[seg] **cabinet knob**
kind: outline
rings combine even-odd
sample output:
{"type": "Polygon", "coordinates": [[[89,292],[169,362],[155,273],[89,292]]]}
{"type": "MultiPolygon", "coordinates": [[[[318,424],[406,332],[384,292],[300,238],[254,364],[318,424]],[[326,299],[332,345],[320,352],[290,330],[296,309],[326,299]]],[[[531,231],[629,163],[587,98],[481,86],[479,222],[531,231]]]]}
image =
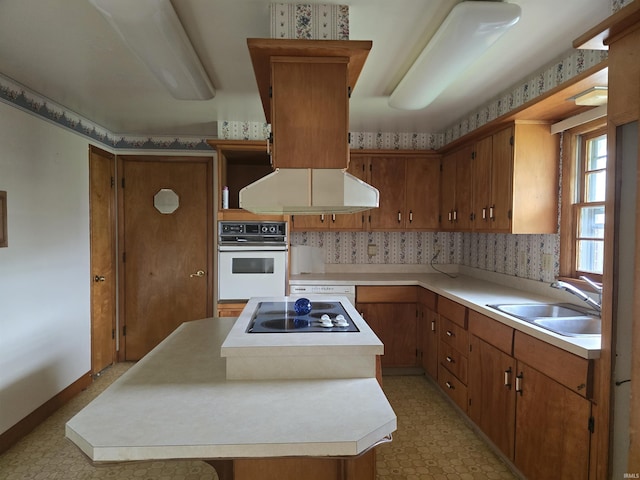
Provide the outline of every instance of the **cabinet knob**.
{"type": "Polygon", "coordinates": [[[448,386],[446,387],[450,389],[455,389],[454,385],[453,385],[449,382],[448,381],[444,383],[446,384],[444,385],[448,386]]]}
{"type": "Polygon", "coordinates": [[[446,334],[447,336],[451,337],[455,337],[455,335],[452,331],[448,330],[447,329],[446,334]]]}
{"type": "Polygon", "coordinates": [[[455,363],[454,359],[452,357],[448,356],[446,356],[446,361],[450,363],[455,363]]]}

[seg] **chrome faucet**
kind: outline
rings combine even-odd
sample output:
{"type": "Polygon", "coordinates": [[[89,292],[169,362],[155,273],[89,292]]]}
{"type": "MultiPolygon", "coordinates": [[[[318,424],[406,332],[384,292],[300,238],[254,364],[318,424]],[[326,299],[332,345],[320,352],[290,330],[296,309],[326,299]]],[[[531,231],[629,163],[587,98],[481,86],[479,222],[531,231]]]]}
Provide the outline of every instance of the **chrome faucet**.
{"type": "MultiPolygon", "coordinates": [[[[599,312],[601,312],[601,301],[599,302],[594,300],[588,295],[581,290],[574,286],[566,282],[557,280],[549,285],[553,288],[564,290],[576,296],[587,303],[592,307],[599,312]]],[[[590,280],[583,277],[580,278],[588,282],[593,288],[597,290],[600,295],[602,287],[594,283],[590,280]]]]}

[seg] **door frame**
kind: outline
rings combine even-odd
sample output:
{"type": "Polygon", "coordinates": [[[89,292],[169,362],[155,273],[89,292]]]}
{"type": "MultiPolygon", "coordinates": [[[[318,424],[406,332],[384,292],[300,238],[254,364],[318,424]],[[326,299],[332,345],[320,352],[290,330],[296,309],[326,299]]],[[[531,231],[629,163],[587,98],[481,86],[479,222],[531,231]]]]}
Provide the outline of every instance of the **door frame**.
{"type": "MultiPolygon", "coordinates": [[[[125,293],[126,289],[124,273],[125,272],[123,255],[124,249],[124,199],[123,182],[124,162],[128,160],[158,162],[174,162],[178,160],[193,161],[206,164],[207,188],[207,235],[209,240],[207,244],[207,293],[207,300],[206,313],[208,317],[213,317],[214,295],[214,227],[213,191],[214,185],[214,159],[212,155],[169,154],[164,152],[157,154],[132,154],[116,155],[117,219],[117,232],[118,300],[118,332],[117,336],[119,346],[125,345],[124,329],[126,325],[125,304],[125,293]]],[[[125,361],[125,348],[118,348],[117,355],[117,362],[125,361]]]]}

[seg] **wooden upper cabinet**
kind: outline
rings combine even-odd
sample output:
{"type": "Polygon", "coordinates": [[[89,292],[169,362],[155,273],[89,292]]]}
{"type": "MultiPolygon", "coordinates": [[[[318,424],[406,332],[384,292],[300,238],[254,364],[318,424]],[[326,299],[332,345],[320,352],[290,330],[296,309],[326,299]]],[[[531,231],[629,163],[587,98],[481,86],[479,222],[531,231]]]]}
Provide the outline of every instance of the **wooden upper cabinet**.
{"type": "Polygon", "coordinates": [[[372,41],[275,39],[250,39],[247,42],[267,123],[271,123],[273,136],[272,162],[274,168],[347,168],[349,161],[348,129],[349,121],[348,98],[355,85],[372,45],[372,41]]]}
{"type": "Polygon", "coordinates": [[[272,124],[273,138],[272,155],[274,168],[347,168],[349,160],[348,127],[348,91],[347,74],[348,58],[338,58],[272,57],[271,62],[272,70],[272,124]]]}
{"type": "Polygon", "coordinates": [[[441,229],[449,231],[465,231],[471,229],[472,200],[472,163],[473,145],[469,145],[446,155],[442,159],[441,182],[441,203],[440,207],[441,217],[441,229]]]}
{"type": "Polygon", "coordinates": [[[410,159],[406,160],[405,175],[405,226],[411,229],[424,229],[435,230],[439,228],[440,177],[440,157],[435,157],[410,159]]]}
{"type": "Polygon", "coordinates": [[[473,154],[473,195],[472,220],[473,230],[482,231],[490,229],[490,217],[492,201],[491,194],[491,183],[493,147],[493,137],[489,136],[477,142],[473,154]]]}
{"type": "Polygon", "coordinates": [[[375,157],[371,159],[371,172],[370,181],[373,186],[379,190],[380,194],[380,199],[379,208],[370,211],[370,228],[373,230],[396,230],[403,229],[404,226],[402,217],[404,210],[405,193],[404,186],[406,162],[404,158],[390,157],[375,157]]]}

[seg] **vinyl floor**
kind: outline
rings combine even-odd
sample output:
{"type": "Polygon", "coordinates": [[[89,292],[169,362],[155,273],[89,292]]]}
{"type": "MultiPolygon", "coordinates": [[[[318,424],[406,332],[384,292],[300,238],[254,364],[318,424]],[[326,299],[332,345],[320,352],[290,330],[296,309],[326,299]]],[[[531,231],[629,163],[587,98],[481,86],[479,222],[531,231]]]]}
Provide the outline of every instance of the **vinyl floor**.
{"type": "MultiPolygon", "coordinates": [[[[378,447],[377,464],[377,480],[504,480],[517,478],[462,419],[431,383],[422,376],[384,376],[383,388],[398,418],[398,429],[392,442],[378,447]]],[[[93,466],[77,447],[64,437],[64,427],[66,422],[130,367],[132,363],[120,363],[106,370],[92,385],[55,413],[33,431],[0,457],[0,480],[71,480],[75,479],[136,480],[217,480],[217,475],[211,466],[199,461],[155,461],[93,466]]]]}

